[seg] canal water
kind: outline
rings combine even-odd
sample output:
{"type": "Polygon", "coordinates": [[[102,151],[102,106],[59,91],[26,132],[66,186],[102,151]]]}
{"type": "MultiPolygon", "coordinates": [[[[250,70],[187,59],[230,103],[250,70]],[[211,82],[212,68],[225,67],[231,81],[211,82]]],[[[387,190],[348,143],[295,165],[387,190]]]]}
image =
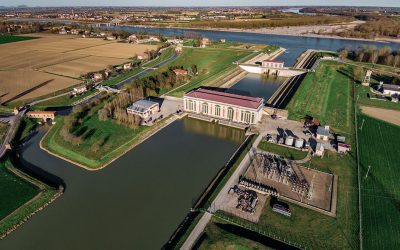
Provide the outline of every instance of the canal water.
{"type": "Polygon", "coordinates": [[[166,242],[189,211],[192,204],[244,139],[243,131],[186,118],[170,125],[101,171],[92,172],[84,170],[47,154],[39,148],[38,144],[44,133],[43,131],[33,138],[23,154],[24,159],[41,168],[63,179],[66,184],[65,194],[14,232],[0,242],[0,249],[136,249],[159,249],[166,242]]]}
{"type": "Polygon", "coordinates": [[[272,76],[268,76],[264,74],[249,74],[241,80],[230,88],[230,92],[258,97],[263,97],[266,101],[272,96],[279,87],[287,78],[272,76]]]}

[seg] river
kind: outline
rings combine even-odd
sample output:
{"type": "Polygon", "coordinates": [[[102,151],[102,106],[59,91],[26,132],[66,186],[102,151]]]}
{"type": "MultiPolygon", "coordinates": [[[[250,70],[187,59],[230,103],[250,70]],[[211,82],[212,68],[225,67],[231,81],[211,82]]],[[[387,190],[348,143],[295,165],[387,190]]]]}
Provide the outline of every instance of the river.
{"type": "MultiPolygon", "coordinates": [[[[37,146],[43,135],[43,131],[34,137],[24,151],[23,156],[25,160],[63,179],[66,184],[66,191],[59,199],[0,242],[0,249],[159,249],[167,240],[188,212],[193,202],[227,160],[244,138],[242,131],[190,119],[183,119],[173,123],[101,171],[89,172],[47,154],[37,146]]],[[[214,40],[224,38],[229,41],[274,44],[287,48],[288,52],[278,58],[285,61],[286,65],[292,65],[300,53],[307,49],[316,49],[335,50],[345,47],[357,47],[363,44],[382,46],[389,46],[393,49],[400,49],[400,44],[368,42],[352,40],[285,36],[213,31],[195,31],[214,40]]],[[[237,91],[244,91],[267,98],[279,85],[273,78],[263,78],[258,75],[249,75],[232,88],[237,91]]],[[[168,35],[181,35],[187,30],[177,29],[149,29],[121,26],[117,28],[133,32],[138,31],[146,31],[168,35]]]]}

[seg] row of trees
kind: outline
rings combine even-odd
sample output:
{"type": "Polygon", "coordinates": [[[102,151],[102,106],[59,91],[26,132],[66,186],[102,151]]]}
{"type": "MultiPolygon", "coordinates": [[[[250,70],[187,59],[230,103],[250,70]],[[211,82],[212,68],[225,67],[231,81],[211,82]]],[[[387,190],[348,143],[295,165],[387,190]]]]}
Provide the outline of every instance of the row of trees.
{"type": "Polygon", "coordinates": [[[117,123],[131,128],[135,128],[139,126],[141,120],[139,116],[127,114],[126,109],[130,104],[144,97],[143,90],[142,86],[135,86],[128,89],[124,92],[122,92],[117,95],[109,102],[104,105],[103,108],[98,111],[98,116],[100,121],[105,121],[110,119],[114,119],[117,123]]]}
{"type": "Polygon", "coordinates": [[[186,77],[181,76],[177,76],[174,72],[175,69],[179,68],[183,69],[183,67],[169,67],[167,71],[161,72],[148,77],[136,79],[126,85],[127,88],[136,88],[141,87],[143,88],[143,92],[145,96],[158,96],[161,90],[169,90],[176,87],[181,85],[185,82],[189,80],[192,76],[197,75],[198,69],[196,65],[192,65],[191,67],[187,68],[188,74],[186,77]]]}
{"type": "Polygon", "coordinates": [[[392,51],[391,48],[387,47],[378,48],[374,46],[362,46],[355,50],[347,49],[340,50],[339,54],[340,58],[344,59],[347,58],[361,62],[367,62],[377,64],[381,64],[394,67],[400,67],[400,50],[392,51]]]}
{"type": "Polygon", "coordinates": [[[309,25],[318,25],[335,23],[339,23],[353,20],[353,17],[321,16],[303,16],[299,17],[291,17],[283,18],[267,19],[263,20],[263,19],[236,20],[232,21],[227,20],[211,21],[195,21],[188,23],[188,27],[203,28],[226,28],[249,29],[254,29],[276,27],[294,26],[309,25]]]}
{"type": "Polygon", "coordinates": [[[385,17],[387,18],[381,18],[377,20],[371,20],[357,26],[352,30],[340,32],[337,35],[344,37],[350,37],[370,39],[381,37],[400,38],[400,20],[392,18],[385,17]]]}

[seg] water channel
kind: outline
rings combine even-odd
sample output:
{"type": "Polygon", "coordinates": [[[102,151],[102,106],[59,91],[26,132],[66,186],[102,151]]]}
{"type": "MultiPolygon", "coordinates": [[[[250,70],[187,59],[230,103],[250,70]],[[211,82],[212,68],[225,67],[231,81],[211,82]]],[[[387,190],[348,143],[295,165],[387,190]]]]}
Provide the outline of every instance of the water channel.
{"type": "MultiPolygon", "coordinates": [[[[38,144],[44,133],[43,130],[31,140],[23,154],[25,160],[63,179],[66,184],[65,194],[10,235],[0,242],[0,249],[159,249],[167,240],[185,216],[194,201],[217,172],[221,168],[244,138],[242,131],[190,119],[183,119],[173,123],[101,171],[89,172],[47,154],[39,148],[38,144]]],[[[335,50],[349,46],[356,47],[363,44],[382,46],[386,45],[396,49],[400,49],[400,44],[388,44],[349,40],[284,36],[212,31],[197,31],[202,35],[215,39],[225,38],[230,41],[277,44],[289,50],[279,58],[289,65],[294,63],[298,55],[303,51],[310,48],[335,50]]],[[[251,74],[231,88],[237,91],[244,91],[256,96],[269,97],[278,86],[280,81],[251,74]]],[[[176,29],[148,29],[129,27],[118,27],[132,32],[139,31],[146,31],[168,35],[183,34],[184,30],[176,29]]]]}

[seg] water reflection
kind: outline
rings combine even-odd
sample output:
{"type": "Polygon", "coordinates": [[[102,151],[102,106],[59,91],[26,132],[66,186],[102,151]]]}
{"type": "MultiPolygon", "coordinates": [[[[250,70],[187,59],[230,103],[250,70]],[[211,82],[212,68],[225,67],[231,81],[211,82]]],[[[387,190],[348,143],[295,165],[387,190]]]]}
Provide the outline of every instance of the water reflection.
{"type": "Polygon", "coordinates": [[[189,118],[185,118],[183,121],[183,127],[185,131],[198,134],[221,139],[228,140],[238,144],[244,141],[245,135],[242,129],[241,130],[225,126],[218,125],[214,123],[207,122],[195,119],[189,118]]]}
{"type": "Polygon", "coordinates": [[[244,78],[233,86],[231,88],[231,92],[234,92],[257,97],[262,97],[267,101],[273,94],[287,78],[273,76],[269,76],[261,74],[249,74],[244,78]]]}

